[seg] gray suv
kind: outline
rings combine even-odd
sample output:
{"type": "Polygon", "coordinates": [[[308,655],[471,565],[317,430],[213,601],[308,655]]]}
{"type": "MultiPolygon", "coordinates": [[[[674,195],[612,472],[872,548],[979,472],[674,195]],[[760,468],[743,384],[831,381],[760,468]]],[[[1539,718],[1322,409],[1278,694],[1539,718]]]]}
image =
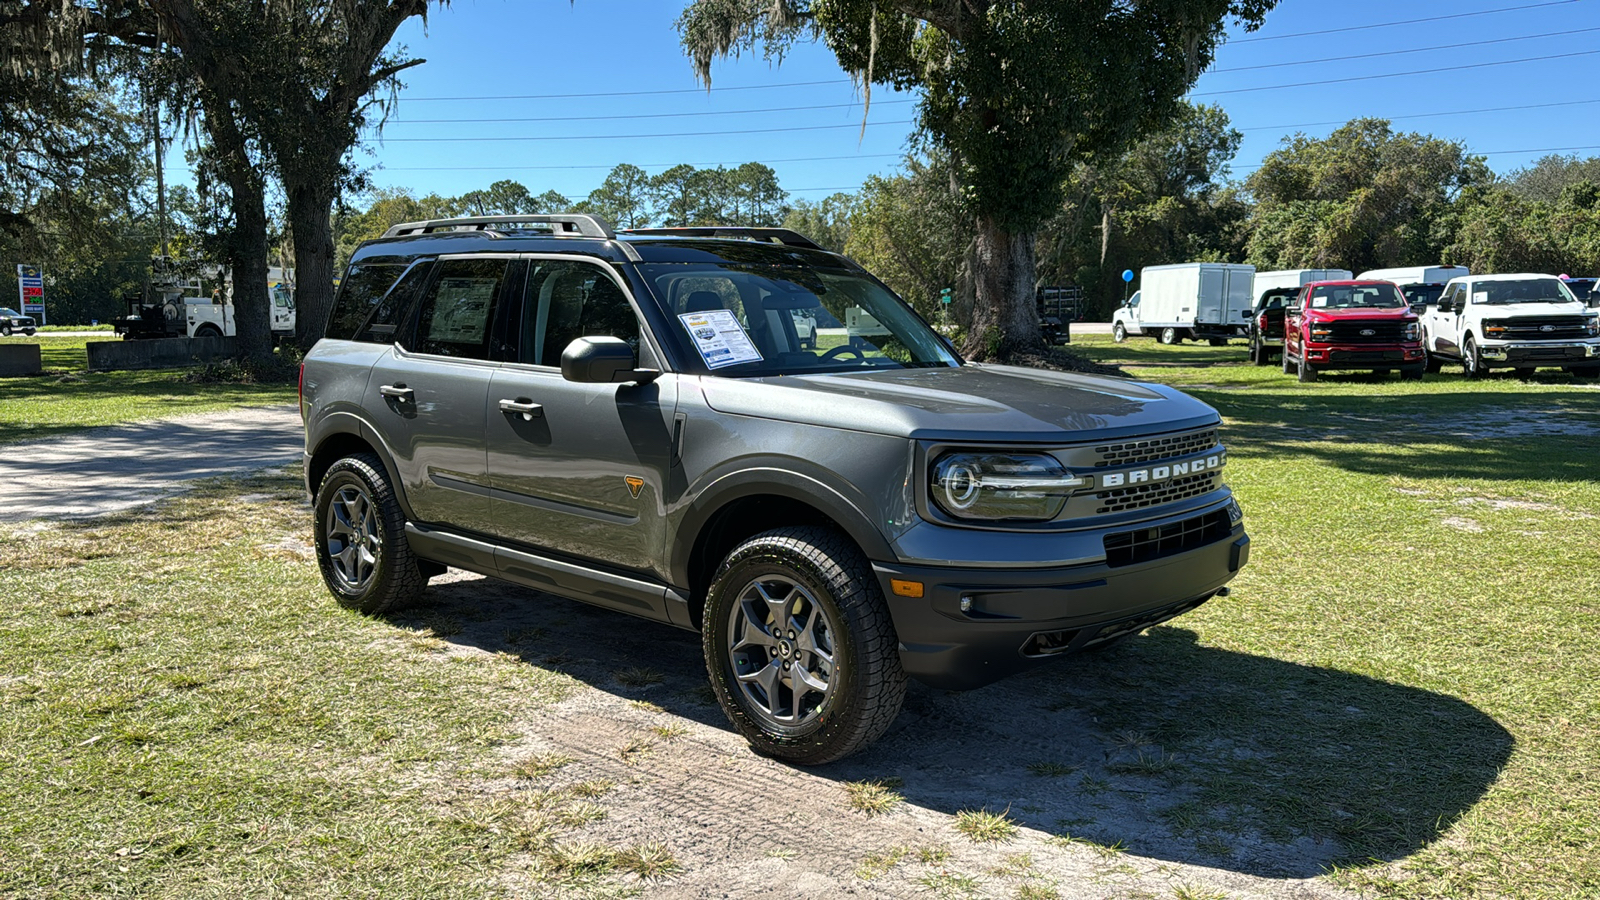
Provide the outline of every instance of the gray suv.
{"type": "Polygon", "coordinates": [[[908,675],[941,689],[973,689],[1050,658],[1106,646],[1221,595],[1249,556],[1241,513],[1223,479],[1226,458],[1214,409],[1168,387],[1100,377],[971,363],[862,267],[784,229],[640,229],[614,233],[602,220],[578,214],[457,219],[400,225],[355,251],[323,339],[303,362],[306,481],[315,501],[315,540],[325,581],[340,603],[373,614],[411,602],[449,565],[700,633],[710,680],[726,714],[759,752],[806,765],[834,761],[878,738],[899,712],[908,675]]]}

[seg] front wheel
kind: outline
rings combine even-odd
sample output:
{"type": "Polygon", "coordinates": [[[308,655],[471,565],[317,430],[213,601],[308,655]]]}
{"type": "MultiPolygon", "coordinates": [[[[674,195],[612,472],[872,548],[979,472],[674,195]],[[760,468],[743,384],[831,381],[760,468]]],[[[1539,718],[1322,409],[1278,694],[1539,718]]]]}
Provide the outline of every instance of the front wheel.
{"type": "Polygon", "coordinates": [[[1311,383],[1317,380],[1318,373],[1305,358],[1303,354],[1301,359],[1298,364],[1297,374],[1299,383],[1311,383]]]}
{"type": "Polygon", "coordinates": [[[1438,374],[1442,368],[1443,360],[1438,356],[1430,352],[1426,352],[1425,371],[1429,374],[1438,374]]]}
{"type": "Polygon", "coordinates": [[[1114,342],[1121,343],[1126,341],[1128,334],[1126,329],[1122,323],[1118,322],[1113,325],[1112,334],[1114,342]]]}
{"type": "Polygon", "coordinates": [[[1401,369],[1401,380],[1418,381],[1423,380],[1425,369],[1425,364],[1419,364],[1417,365],[1407,366],[1401,369]]]}
{"type": "Polygon", "coordinates": [[[1581,379],[1592,379],[1600,376],[1600,366],[1574,366],[1566,370],[1576,378],[1581,379]]]}
{"type": "Polygon", "coordinates": [[[1217,347],[1226,346],[1228,342],[1225,338],[1209,338],[1208,342],[1210,346],[1217,347]]]}
{"type": "Polygon", "coordinates": [[[1478,352],[1474,339],[1469,336],[1464,340],[1462,363],[1464,376],[1469,379],[1478,379],[1483,377],[1487,371],[1478,352]]]}
{"type": "Polygon", "coordinates": [[[428,581],[410,548],[405,531],[405,518],[381,461],[369,454],[356,454],[336,461],[328,470],[316,494],[314,530],[318,562],[326,584],[342,606],[373,615],[412,604],[419,598],[428,581]]]}
{"type": "Polygon", "coordinates": [[[709,590],[702,631],[704,655],[712,687],[726,715],[757,752],[797,764],[818,765],[842,758],[879,738],[899,712],[907,681],[899,658],[897,637],[885,602],[867,561],[845,535],[825,528],[791,527],[764,532],[740,544],[723,562],[709,590]]]}
{"type": "Polygon", "coordinates": [[[12,335],[12,328],[9,326],[0,326],[0,336],[8,337],[12,335]]]}

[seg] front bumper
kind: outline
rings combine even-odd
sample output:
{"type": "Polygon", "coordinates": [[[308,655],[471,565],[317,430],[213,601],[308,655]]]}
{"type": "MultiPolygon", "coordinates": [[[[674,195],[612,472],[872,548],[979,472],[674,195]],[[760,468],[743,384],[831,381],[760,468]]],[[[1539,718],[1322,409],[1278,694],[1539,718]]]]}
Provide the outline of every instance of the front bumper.
{"type": "Polygon", "coordinates": [[[1151,626],[1198,607],[1229,582],[1248,561],[1249,540],[1241,522],[1219,528],[1215,538],[1190,550],[1142,562],[1100,563],[1051,569],[1010,569],[916,566],[873,563],[899,635],[902,663],[907,673],[932,687],[956,691],[977,688],[1047,660],[1084,649],[1151,626]],[[924,595],[914,598],[897,594],[895,582],[921,584],[924,595]]]}
{"type": "Polygon", "coordinates": [[[1480,358],[1486,365],[1520,366],[1537,365],[1564,365],[1579,364],[1600,360],[1600,342],[1579,341],[1519,342],[1501,342],[1485,340],[1478,350],[1480,358]]]}
{"type": "Polygon", "coordinates": [[[1426,354],[1420,341],[1415,343],[1370,345],[1354,344],[1322,344],[1308,343],[1304,345],[1305,360],[1317,369],[1351,369],[1394,368],[1412,365],[1420,365],[1425,362],[1426,354]]]}

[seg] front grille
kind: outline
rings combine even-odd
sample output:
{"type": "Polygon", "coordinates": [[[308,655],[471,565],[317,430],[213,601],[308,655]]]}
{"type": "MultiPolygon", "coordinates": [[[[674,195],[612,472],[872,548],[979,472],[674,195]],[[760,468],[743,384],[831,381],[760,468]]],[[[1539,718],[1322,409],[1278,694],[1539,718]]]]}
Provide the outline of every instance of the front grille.
{"type": "Polygon", "coordinates": [[[1165,525],[1109,534],[1103,539],[1108,567],[1122,567],[1180,554],[1226,538],[1232,533],[1227,509],[1222,509],[1204,515],[1165,525]]]}
{"type": "Polygon", "coordinates": [[[1152,484],[1146,484],[1103,491],[1096,494],[1096,499],[1102,504],[1096,513],[1101,514],[1134,510],[1177,501],[1202,495],[1216,489],[1218,476],[1214,471],[1152,484]]]}
{"type": "Polygon", "coordinates": [[[1315,342],[1359,343],[1394,343],[1404,340],[1405,323],[1395,322],[1366,322],[1356,321],[1350,322],[1340,321],[1316,327],[1330,329],[1330,334],[1325,336],[1313,336],[1315,342]]]}
{"type": "Polygon", "coordinates": [[[1097,468],[1141,463],[1178,457],[1210,449],[1217,444],[1217,432],[1214,428],[1167,437],[1146,439],[1096,447],[1095,451],[1101,458],[1094,464],[1097,468]]]}
{"type": "Polygon", "coordinates": [[[1537,316],[1520,318],[1484,320],[1485,336],[1511,340],[1567,340],[1590,337],[1586,324],[1586,318],[1581,316],[1537,316]]]}

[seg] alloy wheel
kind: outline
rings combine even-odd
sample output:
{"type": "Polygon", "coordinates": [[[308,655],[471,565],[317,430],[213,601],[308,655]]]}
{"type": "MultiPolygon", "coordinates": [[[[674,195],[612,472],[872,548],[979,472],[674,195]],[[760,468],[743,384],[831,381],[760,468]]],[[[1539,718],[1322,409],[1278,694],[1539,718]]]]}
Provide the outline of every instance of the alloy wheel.
{"type": "Polygon", "coordinates": [[[750,582],[740,592],[728,626],[729,656],[737,685],[753,712],[772,723],[787,728],[807,725],[819,718],[835,686],[836,625],[825,608],[810,591],[786,576],[771,574],[750,582]]]}
{"type": "Polygon", "coordinates": [[[327,548],[334,574],[345,588],[352,592],[362,591],[373,577],[381,554],[381,534],[378,522],[376,505],[366,491],[354,484],[340,487],[328,507],[326,525],[327,548]]]}

